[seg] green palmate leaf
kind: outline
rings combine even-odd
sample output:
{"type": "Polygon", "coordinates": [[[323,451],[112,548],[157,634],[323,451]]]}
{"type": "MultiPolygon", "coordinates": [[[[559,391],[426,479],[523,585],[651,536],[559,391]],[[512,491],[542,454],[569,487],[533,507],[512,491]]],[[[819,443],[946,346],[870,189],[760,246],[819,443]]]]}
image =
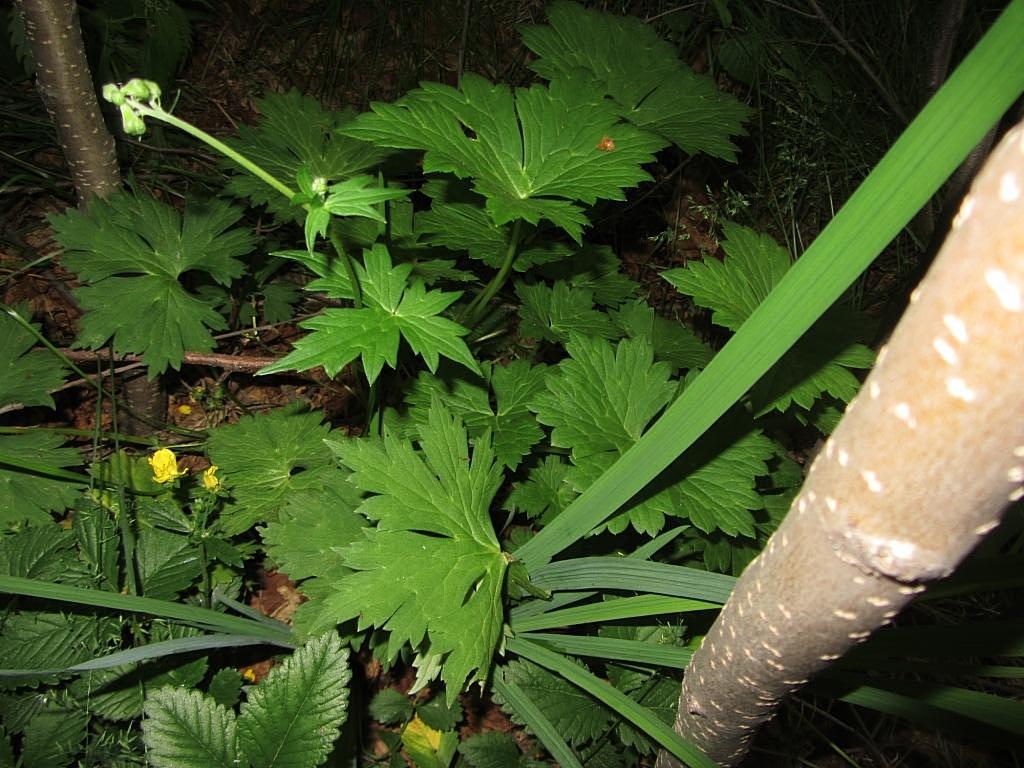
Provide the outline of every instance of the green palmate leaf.
{"type": "Polygon", "coordinates": [[[336,254],[329,256],[316,252],[311,253],[305,250],[287,250],[272,252],[272,256],[283,258],[299,262],[319,276],[304,286],[307,291],[317,291],[322,292],[331,298],[348,299],[354,299],[354,293],[349,274],[342,261],[343,257],[336,254]]]}
{"type": "MultiPolygon", "coordinates": [[[[598,338],[576,337],[567,346],[570,355],[547,380],[547,391],[535,397],[532,405],[539,421],[552,427],[552,445],[570,449],[573,466],[565,478],[575,491],[582,492],[638,440],[656,416],[674,396],[676,389],[666,363],[655,363],[650,343],[644,337],[621,341],[615,348],[598,338]]],[[[754,536],[753,511],[764,506],[755,489],[756,477],[768,474],[767,461],[774,453],[774,443],[751,428],[749,422],[736,417],[670,468],[648,493],[634,500],[625,511],[608,521],[609,530],[619,533],[631,524],[638,531],[656,535],[664,526],[666,516],[689,517],[698,528],[709,533],[718,528],[732,535],[754,536]]]]}
{"type": "MultiPolygon", "coordinates": [[[[870,367],[874,356],[870,349],[857,341],[866,326],[865,319],[848,307],[838,306],[826,313],[753,389],[752,396],[756,414],[772,410],[785,411],[794,403],[809,411],[824,394],[848,403],[856,393],[860,383],[849,369],[870,367]]],[[[725,237],[722,244],[727,256],[724,262],[711,260],[663,272],[663,277],[681,291],[690,294],[698,305],[713,309],[713,322],[735,331],[767,296],[789,269],[791,262],[789,253],[768,236],[728,222],[723,229],[725,237]]]]}
{"type": "Polygon", "coordinates": [[[56,389],[63,383],[64,369],[62,362],[54,354],[42,349],[32,349],[38,340],[36,336],[4,311],[0,315],[0,406],[15,403],[28,407],[38,405],[54,408],[54,403],[49,391],[56,389]]]}
{"type": "Polygon", "coordinates": [[[361,308],[329,309],[319,316],[300,324],[313,332],[296,343],[294,350],[281,360],[263,369],[261,373],[308,369],[322,365],[330,376],[334,376],[347,364],[360,356],[368,381],[375,381],[383,366],[396,367],[400,340],[404,339],[415,354],[422,357],[431,371],[435,371],[441,355],[477,372],[477,364],[462,338],[469,330],[440,315],[462,294],[426,289],[422,280],[409,278],[413,268],[409,263],[393,266],[387,250],[382,244],[364,252],[365,266],[355,265],[362,288],[365,306],[361,308]]]}
{"type": "Polygon", "coordinates": [[[513,489],[505,503],[504,508],[512,512],[521,512],[545,525],[567,507],[576,494],[567,479],[572,466],[559,458],[554,456],[546,456],[537,466],[530,469],[526,480],[515,484],[513,489]]]}
{"type": "Polygon", "coordinates": [[[516,660],[509,663],[504,669],[505,680],[514,684],[525,692],[563,737],[572,745],[577,747],[585,742],[600,737],[610,727],[612,713],[591,696],[562,678],[531,662],[523,660],[516,660]]]}
{"type": "Polygon", "coordinates": [[[727,221],[723,226],[722,247],[727,257],[725,262],[710,259],[702,262],[692,262],[685,268],[670,269],[662,272],[662,277],[682,292],[691,296],[697,305],[712,309],[712,322],[735,332],[751,314],[789,270],[792,259],[787,250],[781,247],[769,236],[727,221]]]}
{"type": "Polygon", "coordinates": [[[529,409],[528,404],[536,394],[543,390],[546,365],[531,366],[527,361],[512,361],[508,365],[482,366],[494,397],[494,406],[487,388],[462,378],[457,378],[447,382],[438,377],[421,374],[405,399],[410,406],[413,419],[420,423],[427,423],[432,399],[437,396],[467,427],[470,437],[475,439],[490,431],[496,459],[514,471],[522,460],[543,437],[543,433],[529,409]]]}
{"type": "Polygon", "coordinates": [[[237,761],[240,754],[234,713],[205,696],[200,691],[166,687],[154,692],[146,698],[143,732],[149,762],[157,768],[236,768],[246,765],[237,761]]]}
{"type": "Polygon", "coordinates": [[[367,218],[382,224],[386,222],[381,203],[405,197],[410,191],[401,189],[387,188],[375,177],[370,175],[360,175],[332,185],[322,203],[317,200],[311,204],[304,226],[307,251],[312,254],[316,236],[326,235],[331,215],[367,218]]]}
{"type": "Polygon", "coordinates": [[[254,768],[305,768],[321,764],[329,754],[347,714],[347,687],[352,675],[348,667],[348,650],[343,647],[337,633],[331,632],[305,644],[282,664],[274,669],[260,685],[251,689],[238,717],[239,747],[254,768]]]}
{"type": "Polygon", "coordinates": [[[644,337],[653,347],[656,360],[668,362],[674,371],[698,369],[705,367],[713,355],[712,350],[683,325],[660,316],[645,302],[635,300],[623,304],[611,313],[612,320],[628,338],[644,337]]]}
{"type": "MultiPolygon", "coordinates": [[[[416,215],[416,226],[427,243],[460,251],[466,251],[470,256],[493,268],[500,267],[510,243],[511,226],[496,226],[482,204],[460,203],[446,203],[435,199],[431,209],[416,215]]],[[[524,266],[517,264],[513,266],[522,271],[524,266]]]]}
{"type": "Polygon", "coordinates": [[[563,281],[558,281],[551,287],[541,283],[531,285],[523,282],[516,282],[515,290],[521,302],[520,310],[520,335],[549,341],[566,342],[575,334],[610,339],[617,335],[609,317],[603,312],[594,308],[593,294],[590,290],[571,287],[563,281]]]}
{"type": "Polygon", "coordinates": [[[637,292],[639,285],[622,272],[620,260],[610,246],[587,244],[574,252],[568,252],[560,254],[556,251],[557,259],[546,259],[555,263],[546,264],[538,271],[552,281],[563,280],[572,288],[582,289],[591,291],[596,303],[605,307],[616,307],[637,292]]]}
{"type": "Polygon", "coordinates": [[[467,73],[459,90],[435,83],[426,83],[394,104],[373,103],[371,113],[363,114],[339,132],[384,146],[425,150],[424,171],[449,173],[472,180],[474,190],[486,198],[486,209],[497,226],[520,218],[533,224],[547,218],[579,241],[586,218],[578,201],[592,205],[598,198],[623,199],[622,189],[651,178],[640,168],[664,142],[619,120],[619,109],[585,82],[570,78],[544,86],[514,90],[467,73]]]}
{"type": "Polygon", "coordinates": [[[53,511],[61,512],[73,504],[80,491],[82,484],[47,476],[45,471],[50,470],[59,477],[64,468],[78,465],[82,459],[75,449],[62,447],[63,439],[54,433],[33,432],[17,435],[0,435],[0,526],[25,520],[35,523],[50,523],[49,513],[53,511]],[[31,466],[35,472],[17,468],[31,466]]]}
{"type": "MultiPolygon", "coordinates": [[[[377,166],[385,158],[385,151],[364,142],[339,136],[335,130],[352,120],[353,112],[337,112],[326,110],[314,99],[292,90],[285,94],[271,94],[256,103],[262,117],[256,126],[240,126],[238,139],[225,142],[282,181],[295,179],[301,167],[307,169],[311,176],[334,181],[354,176],[377,166]]],[[[237,173],[228,184],[229,191],[250,200],[255,205],[266,204],[274,215],[301,221],[305,215],[302,209],[250,174],[237,173]]],[[[229,164],[230,171],[238,171],[235,165],[229,164]]]]}
{"type": "Polygon", "coordinates": [[[86,312],[77,344],[96,349],[112,338],[116,353],[137,353],[145,356],[151,378],[170,367],[178,368],[186,351],[210,351],[215,345],[209,330],[225,328],[224,319],[197,295],[189,292],[181,281],[186,272],[202,272],[223,286],[242,273],[244,265],[236,258],[249,252],[256,241],[250,232],[229,229],[242,213],[219,200],[190,205],[183,215],[170,206],[152,199],[117,193],[106,200],[94,199],[85,213],[73,209],[50,219],[58,239],[67,251],[63,263],[87,283],[75,293],[86,312]]]}
{"type": "Polygon", "coordinates": [[[646,340],[623,340],[615,347],[600,339],[576,335],[565,347],[571,356],[560,363],[555,373],[547,379],[547,391],[534,398],[533,406],[541,422],[552,427],[552,444],[558,447],[571,448],[573,460],[611,450],[624,451],[639,439],[647,425],[675,394],[676,386],[669,379],[669,369],[666,364],[653,362],[653,352],[646,340]]]}
{"type": "Polygon", "coordinates": [[[344,551],[346,565],[356,571],[337,582],[335,593],[324,598],[323,623],[340,622],[358,616],[361,627],[374,626],[390,630],[388,656],[394,658],[404,643],[443,660],[441,672],[451,702],[468,682],[485,680],[502,626],[502,592],[506,562],[489,519],[490,504],[503,479],[487,434],[476,440],[470,459],[465,427],[436,401],[427,423],[420,428],[421,454],[407,441],[386,435],[383,441],[354,439],[335,446],[344,464],[353,469],[353,483],[370,494],[358,510],[378,525],[344,551]]]}
{"type": "MultiPolygon", "coordinates": [[[[470,257],[496,269],[500,267],[511,244],[512,227],[508,225],[496,226],[484,206],[484,201],[480,198],[471,203],[459,202],[445,202],[440,196],[433,201],[432,209],[416,214],[416,228],[426,243],[468,253],[470,257]]],[[[524,272],[535,266],[566,258],[573,252],[567,245],[548,240],[538,244],[522,246],[516,254],[512,267],[516,272],[524,272]]],[[[529,242],[531,232],[521,233],[520,242],[529,242]]]]}
{"type": "MultiPolygon", "coordinates": [[[[343,549],[361,537],[367,520],[353,511],[359,502],[357,490],[349,483],[337,483],[318,489],[307,489],[294,492],[279,513],[277,522],[269,523],[261,532],[267,553],[291,579],[302,582],[301,590],[305,596],[316,598],[332,594],[338,581],[351,572],[342,553],[343,549]]],[[[323,600],[312,599],[299,606],[295,619],[296,626],[301,627],[318,622],[323,600]]]]}
{"type": "Polygon", "coordinates": [[[557,2],[548,9],[549,26],[525,26],[520,30],[524,43],[538,56],[529,66],[544,78],[555,80],[585,71],[595,87],[608,94],[624,108],[623,116],[639,127],[658,134],[690,153],[702,152],[728,160],[735,160],[736,149],[729,136],[746,134],[741,125],[751,111],[730,95],[718,91],[711,79],[694,73],[680,61],[673,46],[659,39],[653,29],[638,19],[585,10],[575,3],[557,2]]]}
{"type": "Polygon", "coordinates": [[[237,424],[221,427],[211,432],[208,448],[211,461],[218,466],[220,478],[232,497],[222,513],[222,526],[227,533],[240,533],[256,523],[275,519],[278,511],[295,491],[342,484],[344,477],[334,465],[331,453],[323,441],[331,429],[322,423],[323,415],[318,413],[297,413],[286,409],[266,414],[243,417],[237,424]]]}

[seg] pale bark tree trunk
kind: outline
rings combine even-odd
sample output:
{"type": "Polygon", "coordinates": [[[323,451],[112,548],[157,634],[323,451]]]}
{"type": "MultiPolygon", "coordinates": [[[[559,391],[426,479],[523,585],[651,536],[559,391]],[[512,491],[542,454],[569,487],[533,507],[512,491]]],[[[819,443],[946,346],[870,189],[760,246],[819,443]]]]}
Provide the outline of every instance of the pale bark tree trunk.
{"type": "MultiPolygon", "coordinates": [[[[996,527],[1007,504],[1024,496],[1024,259],[1024,123],[1013,129],[996,149],[963,202],[945,244],[859,394],[815,462],[786,519],[743,576],[685,672],[675,729],[725,767],[741,762],[757,729],[787,696],[895,616],[927,584],[948,575],[988,532],[996,527]]],[[[671,756],[661,754],[658,767],[680,765],[671,756]]]]}
{"type": "MultiPolygon", "coordinates": [[[[114,141],[103,120],[85,53],[75,0],[15,0],[21,14],[35,64],[37,89],[57,131],[58,141],[71,173],[80,206],[84,206],[92,195],[105,197],[122,186],[114,141]]],[[[122,426],[131,432],[140,434],[150,430],[149,422],[162,423],[166,417],[167,396],[160,379],[151,382],[143,375],[136,374],[123,382],[123,393],[131,411],[142,418],[134,418],[129,412],[122,426]]]]}
{"type": "Polygon", "coordinates": [[[58,134],[58,140],[72,175],[77,195],[81,205],[93,194],[105,196],[119,187],[121,182],[113,138],[107,130],[101,114],[85,53],[76,6],[73,0],[16,0],[35,61],[37,88],[58,134]]]}

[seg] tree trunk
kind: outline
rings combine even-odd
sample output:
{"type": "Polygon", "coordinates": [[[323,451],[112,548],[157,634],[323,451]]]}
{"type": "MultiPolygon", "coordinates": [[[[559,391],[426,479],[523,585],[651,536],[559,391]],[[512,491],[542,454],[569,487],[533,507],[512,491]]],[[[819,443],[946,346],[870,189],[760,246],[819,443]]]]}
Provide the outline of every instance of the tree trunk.
{"type": "MultiPolygon", "coordinates": [[[[57,131],[58,141],[70,170],[80,206],[84,206],[92,195],[105,197],[122,186],[114,141],[103,120],[85,53],[76,5],[73,0],[16,0],[16,5],[22,16],[35,63],[37,89],[57,131]]],[[[137,373],[122,384],[129,411],[121,426],[131,433],[142,434],[151,430],[150,422],[161,423],[166,419],[167,396],[160,379],[152,381],[137,373]]]]}
{"type": "Polygon", "coordinates": [[[59,143],[70,169],[80,204],[84,203],[93,194],[105,196],[119,187],[121,182],[113,138],[107,130],[101,114],[84,49],[75,3],[71,0],[15,0],[23,19],[26,36],[31,46],[36,69],[37,89],[57,131],[59,143]]]}
{"type": "MultiPolygon", "coordinates": [[[[793,508],[761,554],[747,569],[685,672],[675,729],[725,767],[739,764],[758,728],[787,696],[895,616],[927,584],[948,575],[988,532],[996,528],[1006,505],[1024,495],[1024,283],[1024,124],[1014,127],[992,155],[963,202],[942,249],[859,394],[815,461],[793,508]]],[[[657,766],[680,765],[662,753],[657,766]]]]}

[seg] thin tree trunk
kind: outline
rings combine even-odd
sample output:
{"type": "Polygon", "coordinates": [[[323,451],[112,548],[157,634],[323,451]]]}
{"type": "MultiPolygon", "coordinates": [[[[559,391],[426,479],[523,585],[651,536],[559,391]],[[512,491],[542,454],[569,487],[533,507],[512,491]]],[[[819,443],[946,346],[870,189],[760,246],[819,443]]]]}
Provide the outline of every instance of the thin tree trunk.
{"type": "MultiPolygon", "coordinates": [[[[103,120],[85,53],[76,5],[73,0],[16,0],[16,5],[22,16],[35,63],[37,89],[56,129],[59,144],[71,172],[80,207],[84,206],[93,195],[105,197],[122,186],[114,141],[103,120]]],[[[150,422],[161,423],[166,419],[167,396],[160,379],[151,381],[144,375],[135,374],[123,381],[123,392],[130,411],[122,426],[129,432],[141,434],[151,430],[150,422]]]]}
{"type": "MultiPolygon", "coordinates": [[[[725,767],[739,764],[757,730],[784,698],[891,619],[927,584],[948,575],[988,532],[996,527],[1007,504],[1024,496],[1024,274],[1024,123],[1013,129],[996,149],[963,202],[945,244],[859,394],[814,463],[800,495],[761,555],[749,566],[685,672],[675,729],[725,767]]],[[[680,765],[662,753],[657,766],[680,765]]]]}
{"type": "Polygon", "coordinates": [[[57,131],[59,143],[71,172],[77,194],[81,205],[93,194],[105,196],[119,187],[121,182],[113,138],[107,130],[100,110],[85,53],[75,3],[71,0],[15,0],[24,21],[26,36],[31,46],[36,69],[37,89],[57,131]]]}

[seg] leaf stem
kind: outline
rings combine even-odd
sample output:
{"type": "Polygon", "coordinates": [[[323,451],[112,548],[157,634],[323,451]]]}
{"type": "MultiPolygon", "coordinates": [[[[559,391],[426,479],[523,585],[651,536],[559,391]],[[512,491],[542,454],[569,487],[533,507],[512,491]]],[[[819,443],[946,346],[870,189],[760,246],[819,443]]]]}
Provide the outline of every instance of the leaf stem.
{"type": "Polygon", "coordinates": [[[511,272],[517,253],[521,231],[522,219],[515,221],[504,260],[499,270],[484,288],[470,303],[459,316],[459,322],[472,327],[481,319],[485,307],[503,287],[511,272]]]}
{"type": "Polygon", "coordinates": [[[353,299],[354,306],[357,310],[363,308],[363,304],[361,286],[351,257],[345,249],[340,237],[337,232],[335,225],[336,219],[332,219],[331,225],[329,228],[329,238],[331,243],[343,265],[352,287],[353,299]]]}
{"type": "Polygon", "coordinates": [[[257,177],[291,200],[297,193],[270,173],[221,141],[195,126],[178,118],[160,107],[138,101],[133,101],[132,108],[141,115],[148,116],[173,126],[193,136],[220,153],[257,177]]]}

